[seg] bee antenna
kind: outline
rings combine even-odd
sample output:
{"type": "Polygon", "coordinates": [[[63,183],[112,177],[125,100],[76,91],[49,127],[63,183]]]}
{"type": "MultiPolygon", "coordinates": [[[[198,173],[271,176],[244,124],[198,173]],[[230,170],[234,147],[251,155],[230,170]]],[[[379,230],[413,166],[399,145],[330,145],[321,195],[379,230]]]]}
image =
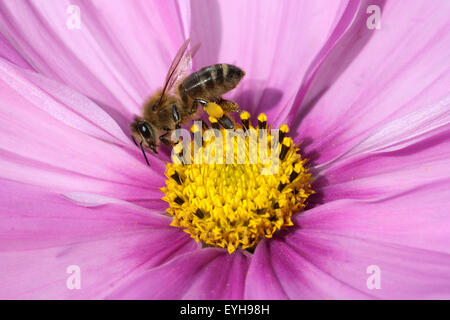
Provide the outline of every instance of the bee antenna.
{"type": "Polygon", "coordinates": [[[141,140],[140,147],[141,149],[145,159],[148,166],[150,166],[150,164],[147,158],[145,151],[143,147],[142,141],[141,140]]]}
{"type": "Polygon", "coordinates": [[[138,145],[133,135],[131,135],[131,137],[135,145],[138,146],[138,145]]]}

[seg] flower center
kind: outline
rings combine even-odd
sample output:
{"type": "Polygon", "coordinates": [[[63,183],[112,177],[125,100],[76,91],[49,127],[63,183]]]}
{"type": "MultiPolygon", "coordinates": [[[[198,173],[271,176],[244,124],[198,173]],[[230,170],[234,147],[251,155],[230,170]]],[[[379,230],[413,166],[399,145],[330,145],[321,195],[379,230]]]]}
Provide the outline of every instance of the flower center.
{"type": "Polygon", "coordinates": [[[253,127],[250,122],[250,115],[247,111],[240,114],[242,124],[230,131],[219,127],[216,119],[210,118],[212,129],[196,124],[190,129],[194,134],[194,141],[189,141],[183,135],[183,141],[174,147],[171,163],[166,165],[166,186],[161,189],[166,195],[162,198],[171,206],[166,210],[173,218],[171,225],[181,228],[197,241],[202,241],[205,245],[226,248],[230,254],[238,248],[245,249],[253,249],[262,238],[271,238],[276,231],[293,224],[291,220],[292,214],[303,209],[308,196],[315,192],[310,187],[312,180],[305,165],[307,160],[300,157],[299,149],[287,135],[289,128],[285,124],[278,130],[267,128],[267,118],[263,113],[258,116],[258,126],[253,127]],[[196,139],[201,129],[208,129],[203,134],[203,139],[196,139]]]}

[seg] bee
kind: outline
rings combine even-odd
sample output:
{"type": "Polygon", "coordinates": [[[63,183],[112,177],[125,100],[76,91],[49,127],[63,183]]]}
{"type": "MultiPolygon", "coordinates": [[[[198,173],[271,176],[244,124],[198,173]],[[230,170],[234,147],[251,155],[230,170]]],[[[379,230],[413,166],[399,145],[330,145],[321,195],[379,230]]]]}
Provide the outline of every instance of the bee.
{"type": "Polygon", "coordinates": [[[191,60],[198,48],[197,46],[191,50],[187,50],[190,40],[188,39],[183,44],[178,51],[168,71],[164,84],[163,89],[156,92],[143,104],[142,116],[136,116],[130,126],[132,137],[135,144],[139,145],[147,163],[150,167],[144,148],[152,151],[157,154],[157,150],[161,143],[171,146],[173,142],[169,140],[172,131],[179,128],[186,122],[199,117],[198,112],[201,105],[205,110],[209,102],[214,102],[220,106],[225,113],[217,120],[226,129],[234,129],[234,124],[225,112],[240,112],[239,107],[233,102],[221,98],[221,96],[236,87],[245,74],[240,68],[230,64],[216,64],[205,67],[184,77],[187,70],[191,69],[191,60]]]}

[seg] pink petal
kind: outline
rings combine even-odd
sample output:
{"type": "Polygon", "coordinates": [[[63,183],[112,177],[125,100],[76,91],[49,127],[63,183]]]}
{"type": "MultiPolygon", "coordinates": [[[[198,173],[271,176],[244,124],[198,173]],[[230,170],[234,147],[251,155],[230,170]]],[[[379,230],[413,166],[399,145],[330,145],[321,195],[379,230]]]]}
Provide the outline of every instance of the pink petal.
{"type": "Polygon", "coordinates": [[[392,1],[382,7],[381,30],[369,30],[366,25],[366,21],[369,16],[366,12],[367,7],[362,7],[359,18],[355,19],[354,24],[341,40],[337,42],[315,74],[296,121],[298,139],[308,141],[309,145],[305,147],[306,152],[315,152],[319,164],[332,160],[345,153],[372,134],[378,128],[384,124],[442,100],[447,96],[450,79],[449,67],[450,35],[450,26],[447,15],[449,2],[433,1],[425,3],[421,1],[399,2],[392,1]],[[371,38],[363,46],[361,43],[369,32],[371,38]],[[343,70],[339,67],[348,61],[348,67],[343,70]]]}
{"type": "MultiPolygon", "coordinates": [[[[312,60],[304,74],[301,86],[297,89],[296,95],[292,100],[290,104],[285,107],[280,114],[290,124],[298,125],[298,123],[301,118],[300,114],[307,112],[315,102],[317,92],[313,95],[313,99],[307,101],[302,111],[298,112],[299,107],[310,87],[312,81],[316,75],[319,69],[327,58],[330,53],[335,47],[339,41],[347,35],[355,24],[355,21],[359,20],[361,15],[361,10],[367,6],[367,1],[354,0],[342,2],[339,11],[340,13],[337,18],[333,28],[319,52],[315,55],[314,60],[312,60]]],[[[337,63],[334,65],[340,68],[344,68],[346,63],[337,63]]],[[[356,55],[359,50],[353,50],[352,54],[356,55]]],[[[321,92],[324,88],[319,88],[317,91],[321,92]]],[[[367,34],[366,36],[360,38],[368,38],[367,34]]],[[[330,81],[329,77],[327,80],[330,81]]]]}
{"type": "Polygon", "coordinates": [[[450,131],[448,129],[440,134],[434,135],[404,148],[397,150],[376,152],[353,157],[335,165],[324,171],[314,184],[314,188],[320,193],[320,202],[324,203],[340,199],[375,199],[413,189],[449,178],[448,170],[450,163],[450,142],[449,138],[450,131]]]}
{"type": "Polygon", "coordinates": [[[68,192],[79,191],[95,193],[127,200],[135,201],[141,204],[147,202],[146,206],[155,207],[149,202],[156,200],[161,208],[159,188],[163,185],[163,162],[151,156],[152,168],[148,168],[139,150],[123,133],[114,121],[94,103],[81,95],[55,82],[12,66],[4,61],[0,61],[0,138],[0,162],[3,169],[0,174],[3,178],[41,186],[56,192],[68,192]],[[35,82],[43,87],[38,87],[35,82]]]}
{"type": "MultiPolygon", "coordinates": [[[[254,256],[249,267],[246,284],[245,293],[245,298],[250,299],[268,299],[275,300],[288,299],[289,297],[287,291],[286,293],[275,270],[273,264],[276,260],[272,260],[270,249],[270,243],[275,240],[270,239],[269,241],[263,240],[259,243],[255,251],[254,256]]],[[[287,258],[284,256],[283,260],[287,258]]]]}
{"type": "Polygon", "coordinates": [[[274,239],[265,241],[258,245],[250,267],[246,285],[246,298],[271,299],[291,298],[296,299],[357,299],[370,297],[388,299],[448,299],[450,295],[450,276],[448,272],[450,265],[449,233],[450,217],[447,213],[450,206],[449,179],[389,197],[370,201],[344,200],[334,201],[307,211],[294,217],[296,228],[282,233],[274,239]],[[368,289],[367,280],[373,271],[366,271],[371,266],[377,266],[381,271],[381,289],[368,289]]]}
{"type": "Polygon", "coordinates": [[[141,269],[146,269],[157,266],[170,260],[178,255],[194,250],[198,247],[188,236],[179,230],[169,226],[170,218],[135,206],[111,202],[91,208],[77,206],[59,196],[32,186],[3,180],[0,185],[0,284],[0,296],[4,299],[79,299],[102,298],[135,273],[139,274],[141,269]],[[65,272],[70,265],[78,265],[81,270],[81,290],[69,290],[65,283],[70,275],[65,272]]]}
{"type": "Polygon", "coordinates": [[[258,247],[249,270],[246,286],[246,299],[281,299],[287,297],[291,299],[367,299],[371,298],[392,299],[447,299],[450,295],[450,277],[448,271],[450,260],[450,255],[414,248],[330,233],[325,230],[300,230],[291,234],[283,241],[278,239],[261,243],[258,247]],[[372,268],[378,268],[380,276],[380,287],[376,288],[367,284],[374,272],[372,268]],[[268,265],[272,267],[265,266],[265,274],[260,271],[261,265],[268,265]]]}
{"type": "Polygon", "coordinates": [[[236,100],[244,109],[256,112],[267,112],[269,117],[278,123],[277,114],[293,101],[305,72],[341,17],[346,4],[336,1],[267,1],[256,0],[252,1],[217,1],[191,2],[191,37],[193,43],[201,42],[202,46],[194,59],[195,67],[199,67],[220,62],[234,64],[244,69],[246,74],[240,85],[226,96],[236,100]]]}
{"type": "Polygon", "coordinates": [[[295,219],[302,229],[326,230],[331,233],[388,243],[441,252],[450,253],[450,235],[448,231],[450,223],[450,218],[448,211],[450,204],[450,190],[448,186],[450,180],[448,176],[442,179],[407,190],[401,193],[389,195],[369,200],[339,200],[327,203],[309,210],[302,214],[298,215],[295,219]]]}
{"type": "Polygon", "coordinates": [[[374,130],[370,135],[344,154],[330,162],[319,165],[314,168],[318,175],[313,187],[319,192],[322,202],[330,201],[343,198],[377,198],[389,194],[402,192],[449,177],[447,170],[449,164],[450,106],[450,97],[433,105],[420,107],[415,111],[387,123],[374,130]]]}
{"type": "Polygon", "coordinates": [[[249,272],[247,277],[245,295],[245,299],[268,299],[272,300],[289,299],[362,299],[369,296],[355,288],[331,276],[310,262],[309,259],[297,251],[298,245],[292,247],[283,241],[276,239],[269,240],[263,240],[258,246],[249,268],[249,272]]]}
{"type": "Polygon", "coordinates": [[[450,122],[450,95],[440,101],[436,101],[429,105],[418,106],[416,110],[381,125],[374,130],[357,144],[354,145],[349,151],[330,162],[315,167],[321,170],[328,167],[335,162],[355,156],[360,156],[366,154],[372,154],[399,150],[413,145],[433,136],[441,134],[448,130],[450,122]]]}
{"type": "Polygon", "coordinates": [[[33,69],[30,65],[22,56],[5,37],[4,35],[0,33],[0,57],[14,64],[23,68],[29,69],[33,69]]]}
{"type": "Polygon", "coordinates": [[[229,255],[226,250],[221,249],[205,248],[181,256],[162,266],[144,272],[110,295],[109,298],[116,299],[242,299],[243,297],[245,279],[247,272],[248,265],[250,260],[249,256],[239,252],[229,255]]]}
{"type": "Polygon", "coordinates": [[[180,19],[177,1],[139,2],[131,2],[103,0],[75,2],[80,10],[80,29],[69,29],[67,24],[74,12],[68,7],[75,4],[69,1],[12,1],[2,2],[0,6],[1,21],[0,27],[4,35],[11,43],[35,69],[45,75],[56,79],[81,92],[91,98],[118,111],[128,117],[133,113],[138,113],[141,104],[150,92],[161,86],[170,61],[185,37],[183,23],[180,19]]]}
{"type": "Polygon", "coordinates": [[[102,109],[96,104],[86,97],[54,80],[49,79],[34,72],[22,69],[4,61],[0,60],[0,77],[10,87],[24,98],[34,105],[58,120],[69,126],[79,130],[87,134],[109,142],[122,144],[131,146],[132,144],[130,140],[114,120],[102,109]]]}

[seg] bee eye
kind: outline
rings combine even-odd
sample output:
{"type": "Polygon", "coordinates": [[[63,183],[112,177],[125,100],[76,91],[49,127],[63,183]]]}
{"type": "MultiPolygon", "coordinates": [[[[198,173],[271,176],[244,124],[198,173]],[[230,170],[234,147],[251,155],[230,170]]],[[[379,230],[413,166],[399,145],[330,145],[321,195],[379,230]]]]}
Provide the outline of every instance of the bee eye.
{"type": "Polygon", "coordinates": [[[143,122],[144,123],[139,124],[138,128],[139,132],[144,139],[148,139],[152,137],[152,132],[147,123],[143,122]]]}

